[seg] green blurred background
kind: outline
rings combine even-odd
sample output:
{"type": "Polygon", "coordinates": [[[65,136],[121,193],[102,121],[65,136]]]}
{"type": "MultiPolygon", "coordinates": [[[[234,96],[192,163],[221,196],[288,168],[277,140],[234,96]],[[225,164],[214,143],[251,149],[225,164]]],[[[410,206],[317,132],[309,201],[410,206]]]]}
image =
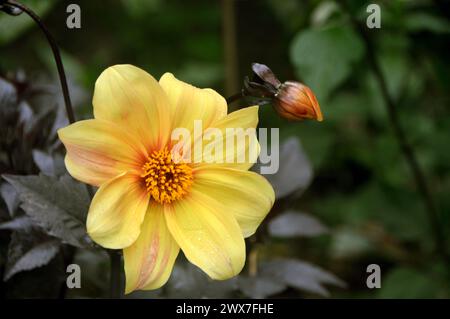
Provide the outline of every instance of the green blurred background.
{"type": "MultiPolygon", "coordinates": [[[[260,108],[260,127],[279,127],[282,141],[294,137],[299,139],[314,173],[312,182],[302,195],[285,198],[283,208],[303,212],[320,221],[329,230],[319,236],[274,236],[259,243],[258,259],[263,260],[276,256],[306,260],[332,273],[346,283],[346,287],[329,287],[331,297],[431,298],[450,297],[450,264],[436,252],[435,237],[415,182],[395,139],[379,86],[368,63],[362,39],[349,22],[349,15],[364,23],[367,17],[366,6],[374,1],[350,1],[349,12],[344,12],[336,1],[271,0],[201,1],[125,0],[87,1],[23,1],[40,13],[60,45],[75,101],[78,118],[91,116],[91,99],[95,80],[106,67],[119,63],[130,63],[145,69],[157,78],[165,72],[172,72],[179,78],[200,87],[212,87],[226,97],[240,90],[245,75],[251,75],[251,62],[267,63],[281,80],[298,80],[311,87],[317,95],[324,117],[324,122],[289,122],[279,118],[269,105],[260,108]],[[382,272],[382,288],[370,290],[366,286],[366,266],[373,263],[380,265],[382,272]],[[66,29],[66,5],[77,2],[81,8],[81,29],[66,29]]],[[[450,131],[449,62],[450,42],[449,3],[445,1],[412,0],[375,1],[381,6],[381,28],[367,32],[375,44],[375,54],[380,62],[389,91],[399,111],[401,123],[423,169],[439,214],[439,225],[446,238],[445,248],[449,253],[450,229],[450,131]]],[[[0,13],[0,73],[5,74],[22,70],[31,82],[57,81],[53,59],[41,33],[24,14],[16,18],[0,13]]],[[[318,297],[315,293],[290,288],[268,295],[279,297],[318,297]]],[[[3,295],[10,296],[7,290],[16,284],[2,283],[3,295]]],[[[83,296],[94,296],[95,292],[89,291],[83,296]]],[[[240,101],[249,105],[252,101],[240,101]]]]}

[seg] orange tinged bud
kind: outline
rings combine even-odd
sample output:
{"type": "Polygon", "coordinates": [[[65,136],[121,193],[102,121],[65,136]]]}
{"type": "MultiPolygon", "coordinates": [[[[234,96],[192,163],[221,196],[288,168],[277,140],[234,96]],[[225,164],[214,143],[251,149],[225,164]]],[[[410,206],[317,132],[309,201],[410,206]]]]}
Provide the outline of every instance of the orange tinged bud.
{"type": "Polygon", "coordinates": [[[252,66],[253,74],[252,78],[246,77],[244,81],[244,87],[242,95],[260,99],[260,103],[272,103],[275,109],[280,116],[290,120],[297,120],[310,119],[322,121],[323,119],[319,104],[314,94],[310,88],[300,82],[288,81],[282,83],[266,65],[253,62],[252,66]]]}
{"type": "Polygon", "coordinates": [[[310,88],[298,82],[292,81],[287,81],[280,85],[277,92],[274,97],[273,103],[275,108],[279,115],[287,119],[293,120],[314,119],[321,122],[323,119],[319,104],[314,94],[310,88]]]}

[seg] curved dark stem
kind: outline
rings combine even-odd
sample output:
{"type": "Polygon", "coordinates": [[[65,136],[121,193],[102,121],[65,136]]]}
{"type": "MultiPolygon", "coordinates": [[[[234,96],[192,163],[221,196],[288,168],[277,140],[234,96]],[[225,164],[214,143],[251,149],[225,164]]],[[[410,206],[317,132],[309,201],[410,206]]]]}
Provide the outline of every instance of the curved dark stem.
{"type": "Polygon", "coordinates": [[[227,104],[229,104],[242,98],[243,96],[242,92],[241,92],[234,94],[230,96],[227,98],[226,99],[227,104]]]}
{"type": "MultiPolygon", "coordinates": [[[[52,50],[57,68],[58,73],[62,91],[64,98],[66,112],[69,123],[71,124],[75,122],[75,117],[71,101],[68,87],[64,68],[61,57],[59,48],[55,40],[47,28],[38,15],[34,13],[31,9],[24,5],[14,0],[0,0],[0,10],[1,10],[11,15],[15,16],[19,15],[23,12],[27,13],[36,23],[44,33],[52,50]]],[[[91,198],[92,198],[94,194],[94,190],[89,186],[86,187],[91,198]]]]}
{"type": "MultiPolygon", "coordinates": [[[[59,48],[55,40],[39,16],[26,6],[14,0],[0,0],[0,10],[13,16],[17,16],[24,12],[33,19],[45,35],[52,50],[58,73],[62,91],[68,120],[71,124],[75,122],[75,117],[70,97],[68,86],[59,48]]],[[[119,291],[117,296],[120,296],[120,254],[114,254],[119,256],[118,263],[116,255],[114,258],[114,270],[111,271],[114,273],[114,278],[118,277],[115,283],[111,283],[111,286],[116,285],[115,291],[119,291]],[[116,266],[117,262],[119,266],[116,266]]],[[[75,252],[75,248],[70,248],[69,250],[68,263],[72,263],[75,252]]],[[[94,191],[90,186],[86,185],[87,190],[91,198],[93,197],[94,191]]],[[[61,297],[65,297],[65,290],[66,286],[64,284],[64,288],[61,292],[61,297]]],[[[13,167],[12,157],[10,157],[11,165],[13,167]]],[[[111,264],[113,264],[113,257],[111,257],[111,264]]],[[[11,152],[7,152],[9,156],[11,156],[11,152]]]]}
{"type": "Polygon", "coordinates": [[[69,123],[75,123],[75,118],[70,98],[66,77],[64,69],[61,58],[60,52],[57,44],[55,40],[52,36],[47,28],[38,15],[37,15],[30,9],[26,6],[16,1],[12,0],[8,0],[3,3],[3,6],[8,6],[20,9],[31,17],[36,23],[44,33],[52,50],[56,64],[59,77],[64,98],[65,106],[69,123]]]}
{"type": "Polygon", "coordinates": [[[447,252],[446,239],[439,220],[439,215],[429,188],[426,181],[424,173],[418,162],[416,155],[411,145],[407,140],[405,132],[401,126],[398,111],[394,100],[389,92],[385,78],[382,72],[381,68],[375,55],[375,47],[368,34],[365,26],[360,23],[351,15],[351,11],[348,6],[345,0],[340,2],[349,14],[355,28],[360,35],[364,42],[366,51],[366,57],[369,64],[379,85],[387,110],[389,119],[400,148],[411,171],[416,182],[417,187],[424,203],[430,225],[433,231],[436,249],[439,254],[445,262],[450,263],[450,258],[447,252]]]}

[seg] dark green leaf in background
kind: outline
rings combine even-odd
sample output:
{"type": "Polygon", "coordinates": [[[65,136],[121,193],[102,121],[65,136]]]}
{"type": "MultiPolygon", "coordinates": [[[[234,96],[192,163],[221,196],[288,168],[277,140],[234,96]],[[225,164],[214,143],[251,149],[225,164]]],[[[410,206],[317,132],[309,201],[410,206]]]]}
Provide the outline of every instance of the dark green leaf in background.
{"type": "Polygon", "coordinates": [[[330,93],[341,84],[352,73],[352,66],[362,58],[364,50],[362,42],[350,26],[343,25],[341,26],[334,26],[317,29],[310,29],[299,32],[294,39],[291,46],[290,54],[298,76],[305,84],[311,87],[318,97],[319,102],[326,100],[330,93]]]}

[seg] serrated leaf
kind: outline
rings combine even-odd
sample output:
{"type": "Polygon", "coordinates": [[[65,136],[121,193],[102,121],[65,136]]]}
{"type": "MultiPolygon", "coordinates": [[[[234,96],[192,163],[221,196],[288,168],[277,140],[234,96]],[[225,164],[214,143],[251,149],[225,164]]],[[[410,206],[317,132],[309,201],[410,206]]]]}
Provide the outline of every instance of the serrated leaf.
{"type": "Polygon", "coordinates": [[[89,244],[90,240],[86,233],[84,222],[89,205],[89,196],[85,185],[78,183],[69,176],[65,175],[59,178],[42,175],[34,176],[25,176],[3,175],[3,178],[7,180],[18,192],[21,200],[21,207],[32,220],[49,234],[60,239],[64,242],[79,247],[83,247],[89,244]]]}
{"type": "Polygon", "coordinates": [[[269,233],[273,236],[285,238],[301,236],[307,237],[311,237],[321,235],[327,233],[328,229],[318,220],[314,217],[307,214],[294,211],[286,211],[278,216],[271,220],[269,224],[269,233]]]}
{"type": "Polygon", "coordinates": [[[262,276],[275,278],[280,281],[291,287],[308,292],[317,294],[323,296],[329,296],[329,292],[324,285],[327,284],[345,288],[345,283],[334,275],[327,271],[326,271],[319,267],[303,261],[292,259],[278,259],[261,263],[260,268],[260,272],[262,276]]]}
{"type": "Polygon", "coordinates": [[[33,232],[22,232],[18,231],[13,233],[11,241],[9,245],[7,262],[4,277],[4,281],[9,280],[14,275],[20,272],[34,269],[46,265],[55,257],[59,250],[59,244],[57,240],[52,239],[48,239],[42,242],[33,236],[33,232]]]}
{"type": "Polygon", "coordinates": [[[304,151],[298,138],[294,137],[290,137],[280,146],[280,163],[278,172],[274,174],[265,176],[274,188],[276,196],[278,199],[289,195],[296,191],[303,192],[309,185],[313,176],[312,166],[304,151]]]}

